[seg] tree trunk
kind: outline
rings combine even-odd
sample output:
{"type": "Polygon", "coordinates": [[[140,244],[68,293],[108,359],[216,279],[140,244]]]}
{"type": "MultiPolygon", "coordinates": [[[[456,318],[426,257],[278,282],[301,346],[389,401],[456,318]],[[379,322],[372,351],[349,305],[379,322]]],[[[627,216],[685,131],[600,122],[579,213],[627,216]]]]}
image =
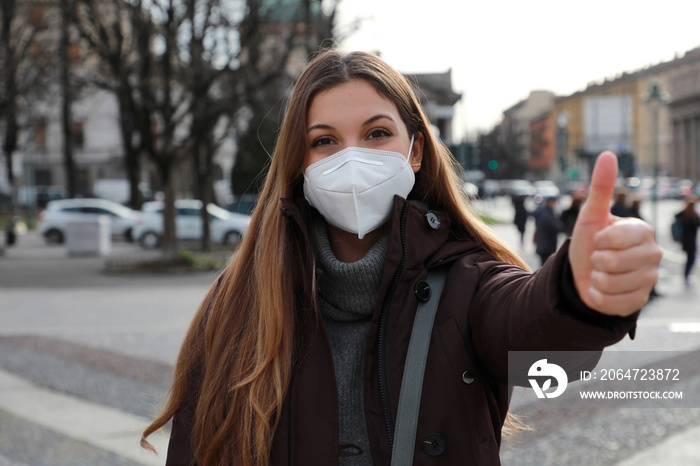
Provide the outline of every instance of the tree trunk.
{"type": "MultiPolygon", "coordinates": [[[[212,245],[210,227],[210,216],[207,211],[206,206],[213,201],[209,187],[211,186],[211,170],[206,169],[202,174],[202,169],[200,166],[200,170],[198,173],[198,183],[201,195],[200,199],[203,201],[202,218],[202,227],[203,225],[201,246],[203,251],[210,251],[212,245]]],[[[205,159],[211,159],[207,154],[199,154],[205,159]]]]}
{"type": "Polygon", "coordinates": [[[69,4],[69,0],[61,0],[62,20],[61,43],[61,84],[63,101],[62,102],[62,117],[64,168],[66,173],[67,187],[70,197],[76,197],[77,193],[75,166],[72,143],[72,130],[71,126],[72,122],[71,112],[72,96],[69,73],[69,28],[71,21],[71,12],[69,4]]]}
{"type": "Polygon", "coordinates": [[[8,110],[6,115],[5,138],[3,145],[3,149],[6,159],[6,168],[8,181],[10,186],[11,200],[12,211],[16,214],[17,208],[17,186],[13,171],[13,163],[14,153],[17,147],[17,137],[18,127],[16,119],[16,108],[14,100],[15,96],[10,96],[11,101],[8,106],[8,110]]]}
{"type": "Polygon", "coordinates": [[[178,254],[178,241],[176,233],[176,219],[175,198],[174,182],[173,178],[174,174],[171,166],[162,171],[163,191],[164,193],[163,224],[162,252],[165,258],[175,258],[178,254]]]}
{"type": "Polygon", "coordinates": [[[15,0],[9,0],[3,3],[1,10],[2,14],[2,22],[0,39],[2,40],[3,48],[4,60],[2,64],[5,81],[1,84],[5,87],[4,92],[7,96],[7,101],[0,103],[0,107],[3,111],[6,124],[3,144],[6,160],[7,175],[11,191],[11,204],[14,213],[17,207],[16,202],[16,195],[17,191],[13,172],[12,168],[13,164],[13,156],[16,149],[17,143],[16,84],[16,73],[17,65],[15,62],[14,52],[11,45],[11,27],[15,14],[15,0]]]}

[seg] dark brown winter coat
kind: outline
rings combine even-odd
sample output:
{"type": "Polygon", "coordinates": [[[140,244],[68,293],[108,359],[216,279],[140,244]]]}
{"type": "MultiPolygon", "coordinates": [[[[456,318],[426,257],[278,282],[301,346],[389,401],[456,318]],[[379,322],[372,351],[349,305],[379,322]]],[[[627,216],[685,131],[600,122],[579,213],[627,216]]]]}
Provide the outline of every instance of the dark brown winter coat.
{"type": "MultiPolygon", "coordinates": [[[[472,241],[455,240],[447,216],[439,212],[430,212],[397,196],[391,230],[391,238],[378,302],[376,306],[365,356],[365,412],[374,465],[390,465],[391,448],[389,439],[394,425],[406,352],[418,301],[414,289],[432,267],[447,266],[449,270],[431,338],[422,394],[414,460],[415,465],[498,465],[502,426],[507,413],[510,389],[507,384],[508,351],[575,350],[598,351],[618,341],[635,328],[636,314],[629,318],[607,317],[585,307],[575,294],[568,269],[568,242],[540,269],[532,273],[498,261],[472,241]],[[444,437],[445,448],[439,455],[431,457],[423,442],[431,433],[444,437]],[[427,221],[430,214],[438,215],[439,223],[427,221]]],[[[273,444],[271,465],[331,465],[339,463],[337,398],[332,357],[322,321],[319,317],[308,329],[305,348],[295,367],[273,444]]],[[[189,438],[195,399],[190,399],[188,405],[175,415],[168,456],[167,466],[186,465],[192,460],[189,438]]],[[[283,213],[298,226],[300,241],[308,241],[303,213],[292,201],[284,201],[283,213]]]]}

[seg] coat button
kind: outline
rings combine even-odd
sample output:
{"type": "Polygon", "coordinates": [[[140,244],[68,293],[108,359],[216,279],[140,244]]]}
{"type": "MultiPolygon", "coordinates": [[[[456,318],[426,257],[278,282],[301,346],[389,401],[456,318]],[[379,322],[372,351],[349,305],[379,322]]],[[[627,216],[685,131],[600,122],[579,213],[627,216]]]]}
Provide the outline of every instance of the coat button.
{"type": "Polygon", "coordinates": [[[462,373],[462,379],[465,384],[471,384],[475,381],[475,377],[473,373],[467,370],[462,373]]]}
{"type": "Polygon", "coordinates": [[[437,214],[431,211],[429,211],[425,216],[428,226],[433,229],[436,230],[440,228],[440,220],[437,214]]]}
{"type": "Polygon", "coordinates": [[[420,301],[425,302],[429,300],[431,296],[431,287],[427,282],[423,281],[419,281],[415,286],[414,290],[417,298],[420,301]]]}
{"type": "Polygon", "coordinates": [[[446,439],[441,435],[437,433],[431,433],[425,438],[424,443],[424,448],[427,453],[431,456],[436,456],[440,455],[445,451],[446,443],[446,439]]]}

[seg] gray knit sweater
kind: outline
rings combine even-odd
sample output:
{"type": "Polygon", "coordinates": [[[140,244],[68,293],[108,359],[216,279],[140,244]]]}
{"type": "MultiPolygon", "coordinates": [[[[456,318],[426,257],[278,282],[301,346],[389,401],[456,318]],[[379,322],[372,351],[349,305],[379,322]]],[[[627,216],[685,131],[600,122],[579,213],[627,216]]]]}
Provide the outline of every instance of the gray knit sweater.
{"type": "Polygon", "coordinates": [[[364,413],[363,386],[363,363],[373,310],[376,304],[389,242],[388,232],[374,245],[364,258],[352,263],[340,262],[332,252],[324,221],[317,221],[314,226],[314,244],[317,272],[318,303],[332,351],[339,405],[339,458],[341,466],[364,466],[372,464],[369,442],[364,413]]]}

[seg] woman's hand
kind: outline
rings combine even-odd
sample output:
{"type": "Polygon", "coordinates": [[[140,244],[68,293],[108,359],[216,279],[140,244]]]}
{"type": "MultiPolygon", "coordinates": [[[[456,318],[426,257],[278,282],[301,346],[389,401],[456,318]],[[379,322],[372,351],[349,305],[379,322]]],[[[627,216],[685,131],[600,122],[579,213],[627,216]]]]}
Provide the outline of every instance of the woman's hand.
{"type": "Polygon", "coordinates": [[[577,291],[585,304],[591,308],[608,315],[626,316],[635,312],[647,303],[650,293],[658,278],[658,265],[663,254],[655,241],[653,228],[647,222],[634,218],[621,218],[610,215],[610,204],[614,192],[618,169],[616,156],[610,152],[602,152],[597,160],[592,175],[588,199],[579,214],[573,232],[569,252],[569,259],[577,291]]]}

